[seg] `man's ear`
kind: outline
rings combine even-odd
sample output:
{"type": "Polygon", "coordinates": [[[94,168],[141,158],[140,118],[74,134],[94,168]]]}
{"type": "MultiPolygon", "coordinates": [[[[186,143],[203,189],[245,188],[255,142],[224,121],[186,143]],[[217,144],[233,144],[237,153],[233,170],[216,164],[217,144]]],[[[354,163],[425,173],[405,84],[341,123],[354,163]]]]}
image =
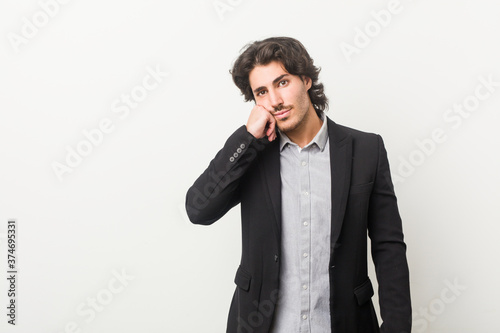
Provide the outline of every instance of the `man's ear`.
{"type": "Polygon", "coordinates": [[[306,76],[302,76],[302,81],[303,81],[305,85],[307,90],[309,90],[310,89],[312,85],[312,81],[311,78],[310,78],[306,76]]]}

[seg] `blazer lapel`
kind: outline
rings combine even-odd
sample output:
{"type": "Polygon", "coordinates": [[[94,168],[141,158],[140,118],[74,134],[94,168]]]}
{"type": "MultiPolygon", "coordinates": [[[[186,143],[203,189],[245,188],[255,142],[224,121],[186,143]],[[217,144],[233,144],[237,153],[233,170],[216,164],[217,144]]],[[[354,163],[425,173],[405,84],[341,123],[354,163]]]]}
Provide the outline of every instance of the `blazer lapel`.
{"type": "Polygon", "coordinates": [[[331,226],[331,250],[335,249],[340,233],[344,218],[350,183],[352,159],[352,137],[341,127],[327,117],[328,121],[328,131],[330,144],[331,190],[332,209],[331,226]]]}
{"type": "Polygon", "coordinates": [[[263,179],[267,185],[267,188],[270,200],[275,217],[275,223],[273,223],[273,229],[278,245],[281,246],[281,187],[280,164],[279,137],[269,144],[270,146],[265,149],[262,157],[263,161],[262,165],[265,176],[263,179]]]}
{"type": "MultiPolygon", "coordinates": [[[[327,117],[328,125],[328,132],[330,144],[331,199],[332,203],[331,230],[331,249],[333,249],[339,237],[344,217],[347,201],[350,182],[352,159],[352,138],[345,130],[327,117]]],[[[270,200],[275,217],[275,222],[273,228],[277,242],[281,247],[281,187],[280,164],[279,138],[276,138],[263,152],[263,161],[262,165],[266,183],[270,200]]]]}

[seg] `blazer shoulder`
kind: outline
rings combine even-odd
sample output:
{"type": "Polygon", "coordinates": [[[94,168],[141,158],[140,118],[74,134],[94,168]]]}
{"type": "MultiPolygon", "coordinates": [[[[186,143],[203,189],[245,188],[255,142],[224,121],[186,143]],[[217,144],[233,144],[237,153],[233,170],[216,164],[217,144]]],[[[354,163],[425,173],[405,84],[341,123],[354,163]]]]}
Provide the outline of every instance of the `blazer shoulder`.
{"type": "Polygon", "coordinates": [[[382,140],[380,135],[376,133],[369,132],[363,131],[346,126],[339,124],[328,118],[329,134],[332,139],[336,142],[340,142],[350,137],[353,141],[355,143],[375,144],[376,145],[382,140]]]}

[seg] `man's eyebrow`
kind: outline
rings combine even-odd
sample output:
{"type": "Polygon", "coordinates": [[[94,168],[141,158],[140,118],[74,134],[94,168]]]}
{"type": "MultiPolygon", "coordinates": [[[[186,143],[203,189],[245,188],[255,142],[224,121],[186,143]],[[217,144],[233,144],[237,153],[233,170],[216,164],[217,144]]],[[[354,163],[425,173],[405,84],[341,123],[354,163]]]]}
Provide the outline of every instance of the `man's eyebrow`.
{"type": "MultiPolygon", "coordinates": [[[[274,79],[272,83],[275,84],[277,83],[285,77],[289,75],[288,73],[285,73],[274,79]]],[[[266,89],[264,88],[266,87],[262,86],[257,88],[254,90],[255,95],[256,94],[261,90],[266,89]]]]}

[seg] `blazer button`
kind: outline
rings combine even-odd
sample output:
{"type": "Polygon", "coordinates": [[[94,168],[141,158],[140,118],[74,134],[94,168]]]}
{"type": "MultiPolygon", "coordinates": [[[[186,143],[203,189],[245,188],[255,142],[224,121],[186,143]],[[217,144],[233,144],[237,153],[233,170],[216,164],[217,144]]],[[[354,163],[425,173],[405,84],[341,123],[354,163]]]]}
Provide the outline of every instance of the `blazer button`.
{"type": "Polygon", "coordinates": [[[275,254],[274,258],[276,263],[277,261],[278,263],[278,258],[279,258],[277,254],[275,254]]]}
{"type": "Polygon", "coordinates": [[[245,149],[246,145],[242,143],[240,146],[241,149],[245,149]]]}
{"type": "Polygon", "coordinates": [[[234,162],[235,158],[232,156],[229,158],[230,162],[234,162]]]}

